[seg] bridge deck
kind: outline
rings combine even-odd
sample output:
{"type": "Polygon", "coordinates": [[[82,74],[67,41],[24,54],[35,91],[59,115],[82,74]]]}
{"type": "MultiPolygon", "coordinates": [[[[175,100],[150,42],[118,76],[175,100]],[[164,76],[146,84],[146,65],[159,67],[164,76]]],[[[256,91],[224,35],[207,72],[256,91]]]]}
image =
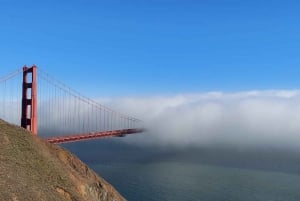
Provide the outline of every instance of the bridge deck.
{"type": "Polygon", "coordinates": [[[138,129],[131,129],[115,130],[109,131],[95,132],[72,135],[64,136],[53,137],[46,139],[49,143],[58,144],[70,142],[74,142],[79,141],[93,139],[98,138],[113,137],[111,136],[122,137],[128,134],[133,134],[140,133],[145,131],[145,129],[140,128],[138,129]]]}

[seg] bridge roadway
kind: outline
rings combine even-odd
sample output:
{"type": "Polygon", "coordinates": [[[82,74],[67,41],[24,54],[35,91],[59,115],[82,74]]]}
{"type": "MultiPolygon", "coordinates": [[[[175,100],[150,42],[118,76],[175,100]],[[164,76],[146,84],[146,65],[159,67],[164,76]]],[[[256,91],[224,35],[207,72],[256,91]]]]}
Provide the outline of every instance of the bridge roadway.
{"type": "Polygon", "coordinates": [[[61,144],[63,143],[80,141],[85,140],[100,138],[111,137],[115,136],[116,137],[123,137],[128,134],[133,134],[140,133],[145,131],[145,129],[139,128],[135,129],[128,129],[116,130],[108,131],[94,132],[79,134],[65,136],[61,136],[53,137],[46,139],[49,143],[57,144],[61,144]]]}

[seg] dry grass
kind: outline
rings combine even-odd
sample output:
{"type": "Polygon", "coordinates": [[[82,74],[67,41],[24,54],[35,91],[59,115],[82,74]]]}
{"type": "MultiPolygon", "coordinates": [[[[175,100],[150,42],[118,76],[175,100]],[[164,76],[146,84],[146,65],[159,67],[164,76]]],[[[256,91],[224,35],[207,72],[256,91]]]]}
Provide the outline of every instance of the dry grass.
{"type": "Polygon", "coordinates": [[[0,200],[49,200],[54,201],[69,200],[124,200],[109,184],[99,177],[84,164],[79,159],[63,149],[55,145],[51,145],[23,129],[0,120],[0,200]],[[99,188],[90,193],[91,189],[96,185],[99,188]]]}

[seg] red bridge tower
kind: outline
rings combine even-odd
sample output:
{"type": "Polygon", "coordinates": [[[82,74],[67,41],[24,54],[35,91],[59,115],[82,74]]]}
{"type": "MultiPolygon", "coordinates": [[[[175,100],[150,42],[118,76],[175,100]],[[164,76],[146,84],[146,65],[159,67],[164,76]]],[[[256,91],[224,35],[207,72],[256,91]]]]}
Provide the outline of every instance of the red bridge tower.
{"type": "Polygon", "coordinates": [[[34,64],[34,66],[30,67],[23,66],[23,78],[22,99],[22,107],[21,126],[24,128],[31,131],[31,132],[36,135],[38,134],[38,130],[37,109],[37,68],[34,64]]]}

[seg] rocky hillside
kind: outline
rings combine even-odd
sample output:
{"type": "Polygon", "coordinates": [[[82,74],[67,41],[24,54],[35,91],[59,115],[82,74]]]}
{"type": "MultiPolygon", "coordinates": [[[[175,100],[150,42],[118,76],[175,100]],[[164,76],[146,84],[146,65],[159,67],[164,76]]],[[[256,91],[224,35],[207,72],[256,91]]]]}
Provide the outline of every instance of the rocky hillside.
{"type": "Polygon", "coordinates": [[[54,201],[94,201],[98,200],[105,201],[120,201],[125,200],[112,186],[90,169],[87,165],[82,162],[75,156],[58,146],[50,144],[33,135],[24,129],[8,124],[0,119],[0,200],[11,201],[36,200],[41,201],[45,200],[54,201]]]}

